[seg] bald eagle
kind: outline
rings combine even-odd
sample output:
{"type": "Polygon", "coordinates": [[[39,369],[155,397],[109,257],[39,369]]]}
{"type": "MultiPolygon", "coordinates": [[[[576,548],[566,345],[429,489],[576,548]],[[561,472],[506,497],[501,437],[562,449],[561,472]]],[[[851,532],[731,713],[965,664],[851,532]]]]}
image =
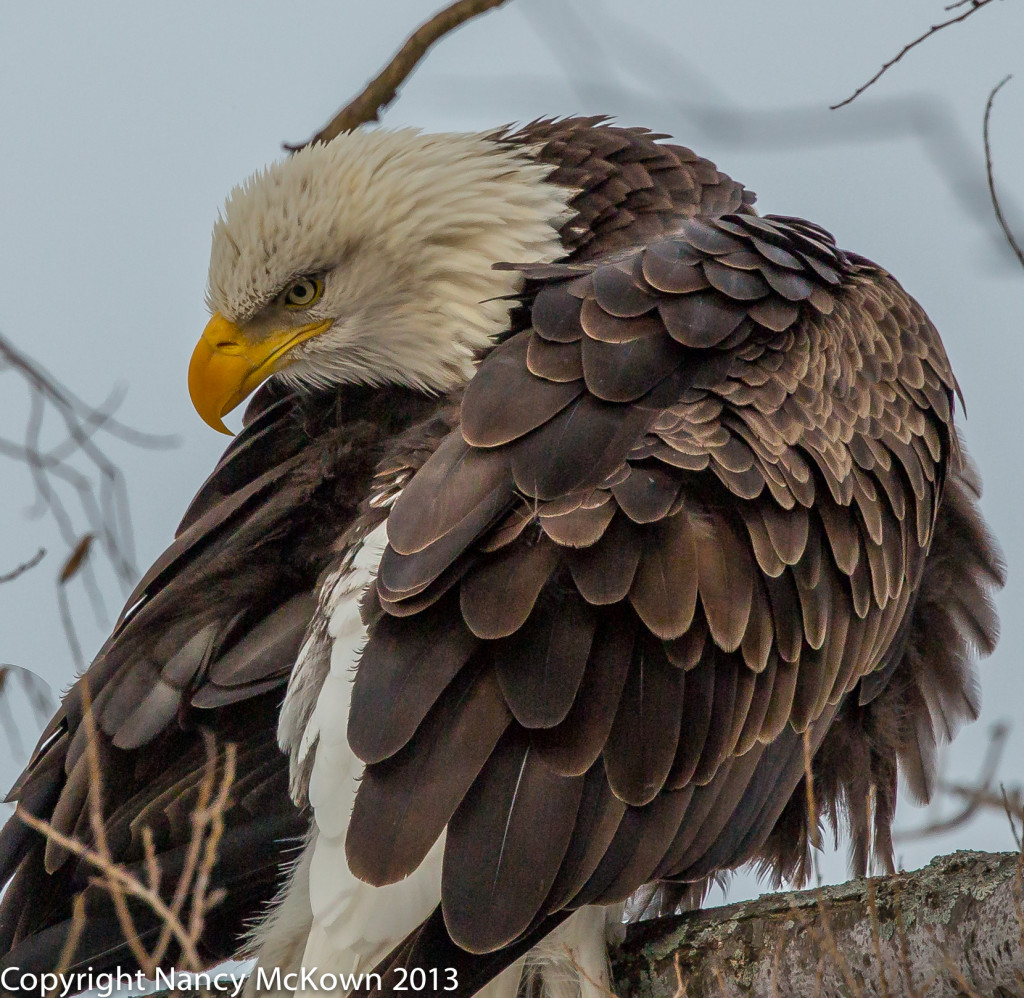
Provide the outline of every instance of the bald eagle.
{"type": "MultiPolygon", "coordinates": [[[[596,995],[609,984],[605,940],[627,901],[664,908],[697,901],[711,876],[751,863],[777,880],[802,878],[820,819],[848,829],[857,874],[875,857],[888,869],[899,770],[914,797],[927,800],[936,742],[978,711],[972,656],[992,651],[997,629],[990,598],[1003,570],[977,509],[979,486],[954,429],[955,378],[934,325],[891,275],[807,220],[756,213],[752,194],[691,151],[649,132],[576,117],[477,135],[364,130],[304,149],[238,186],[214,227],[207,300],[213,314],[192,356],[188,383],[197,412],[213,427],[254,392],[239,432],[187,511],[174,542],[139,583],[107,644],[65,699],[8,799],[87,844],[94,840],[88,812],[86,689],[96,720],[106,838],[117,861],[141,870],[148,828],[169,894],[183,865],[204,761],[202,731],[237,746],[238,766],[212,886],[226,889],[199,942],[207,960],[251,952],[266,971],[382,972],[386,991],[412,966],[435,970],[426,990],[514,996],[525,972],[554,994],[596,995]],[[819,814],[807,812],[808,757],[819,814]]],[[[109,900],[83,861],[13,818],[0,835],[2,965],[50,969],[67,941],[74,895],[85,892],[88,916],[72,967],[132,964],[109,900]]],[[[160,922],[140,905],[135,912],[144,944],[156,938],[160,922]]]]}

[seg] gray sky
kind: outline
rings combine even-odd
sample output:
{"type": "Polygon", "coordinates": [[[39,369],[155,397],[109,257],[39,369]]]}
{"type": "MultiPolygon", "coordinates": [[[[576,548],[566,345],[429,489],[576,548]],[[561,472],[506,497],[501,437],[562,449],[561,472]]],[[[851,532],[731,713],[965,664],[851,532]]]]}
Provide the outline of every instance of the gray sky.
{"type": "MultiPolygon", "coordinates": [[[[1000,776],[1018,782],[1024,746],[1024,691],[1018,665],[1024,645],[1019,566],[1024,560],[1015,498],[1023,493],[1018,405],[1024,358],[1024,275],[1000,241],[985,195],[980,123],[988,91],[1006,73],[1021,69],[1022,4],[993,4],[917,49],[850,108],[828,111],[908,41],[944,15],[941,0],[773,0],[630,0],[516,0],[440,43],[385,117],[385,124],[471,131],[546,114],[605,113],[673,135],[758,192],[761,211],[805,216],[834,231],[840,244],[886,265],[923,304],[941,331],[970,408],[965,435],[986,482],[984,509],[1010,564],[1010,583],[999,599],[1004,634],[998,653],[981,667],[985,712],[948,753],[948,775],[969,780],[980,763],[990,724],[1004,718],[1015,726],[1000,776]]],[[[145,4],[109,0],[87,4],[5,4],[0,11],[0,330],[86,400],[98,404],[119,382],[128,388],[120,417],[137,428],[181,438],[174,451],[140,451],[112,441],[104,445],[125,471],[134,517],[138,567],[145,568],[165,547],[186,504],[226,443],[193,414],[184,382],[189,354],[206,320],[203,298],[210,226],[229,187],[280,154],[280,142],[305,139],[378,70],[402,38],[442,0],[293,0],[288,5],[258,0],[145,4]]],[[[44,546],[50,554],[40,567],[0,590],[0,659],[31,668],[61,690],[74,673],[57,612],[54,578],[66,551],[50,520],[28,518],[34,492],[23,468],[0,458],[0,574],[44,546]]],[[[1024,196],[1024,78],[1002,91],[993,116],[995,164],[1009,203],[1024,196]]],[[[1012,848],[1005,818],[993,814],[953,834],[899,847],[908,869],[952,848],[1012,848]]],[[[16,378],[0,376],[0,434],[19,438],[29,409],[16,378]]],[[[90,656],[105,636],[79,583],[69,593],[80,637],[90,656]]],[[[125,594],[101,562],[97,572],[113,616],[125,594]]],[[[0,782],[9,783],[23,760],[0,760],[0,782]]],[[[825,877],[842,879],[842,858],[824,863],[825,877]]],[[[904,807],[900,823],[917,826],[926,815],[904,807]]]]}

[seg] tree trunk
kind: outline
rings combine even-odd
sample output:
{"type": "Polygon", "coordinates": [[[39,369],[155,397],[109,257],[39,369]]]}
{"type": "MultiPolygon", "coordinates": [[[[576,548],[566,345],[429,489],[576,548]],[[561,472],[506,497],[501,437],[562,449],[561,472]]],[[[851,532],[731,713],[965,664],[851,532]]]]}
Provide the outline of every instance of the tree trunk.
{"type": "Polygon", "coordinates": [[[921,871],[804,891],[765,896],[757,900],[636,924],[614,957],[616,993],[623,998],[821,998],[867,996],[930,998],[1024,995],[1024,916],[1022,912],[1022,857],[1016,853],[959,852],[936,859],[921,871]]]}

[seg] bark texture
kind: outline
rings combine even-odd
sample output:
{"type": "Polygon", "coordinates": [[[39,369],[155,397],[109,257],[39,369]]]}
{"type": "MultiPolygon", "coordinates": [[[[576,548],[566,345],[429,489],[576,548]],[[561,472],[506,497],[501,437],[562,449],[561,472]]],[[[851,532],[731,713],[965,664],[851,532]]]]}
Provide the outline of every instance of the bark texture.
{"type": "Polygon", "coordinates": [[[936,859],[921,871],[805,891],[776,894],[752,901],[634,925],[614,960],[616,993],[624,998],[748,998],[870,996],[929,998],[1024,995],[1024,922],[1022,918],[1021,857],[1016,853],[958,852],[936,859]]]}

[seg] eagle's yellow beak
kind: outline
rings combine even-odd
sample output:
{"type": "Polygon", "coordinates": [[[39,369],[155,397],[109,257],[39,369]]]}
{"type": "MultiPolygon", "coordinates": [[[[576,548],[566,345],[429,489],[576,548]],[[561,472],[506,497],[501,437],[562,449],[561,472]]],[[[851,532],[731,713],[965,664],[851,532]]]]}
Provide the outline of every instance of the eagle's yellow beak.
{"type": "Polygon", "coordinates": [[[290,362],[284,357],[294,346],[326,330],[333,323],[329,319],[299,327],[293,327],[274,332],[256,342],[249,340],[243,330],[218,312],[210,319],[191,357],[188,375],[189,392],[195,409],[205,422],[216,430],[230,435],[231,431],[223,424],[222,417],[236,407],[265,380],[290,362]]]}

